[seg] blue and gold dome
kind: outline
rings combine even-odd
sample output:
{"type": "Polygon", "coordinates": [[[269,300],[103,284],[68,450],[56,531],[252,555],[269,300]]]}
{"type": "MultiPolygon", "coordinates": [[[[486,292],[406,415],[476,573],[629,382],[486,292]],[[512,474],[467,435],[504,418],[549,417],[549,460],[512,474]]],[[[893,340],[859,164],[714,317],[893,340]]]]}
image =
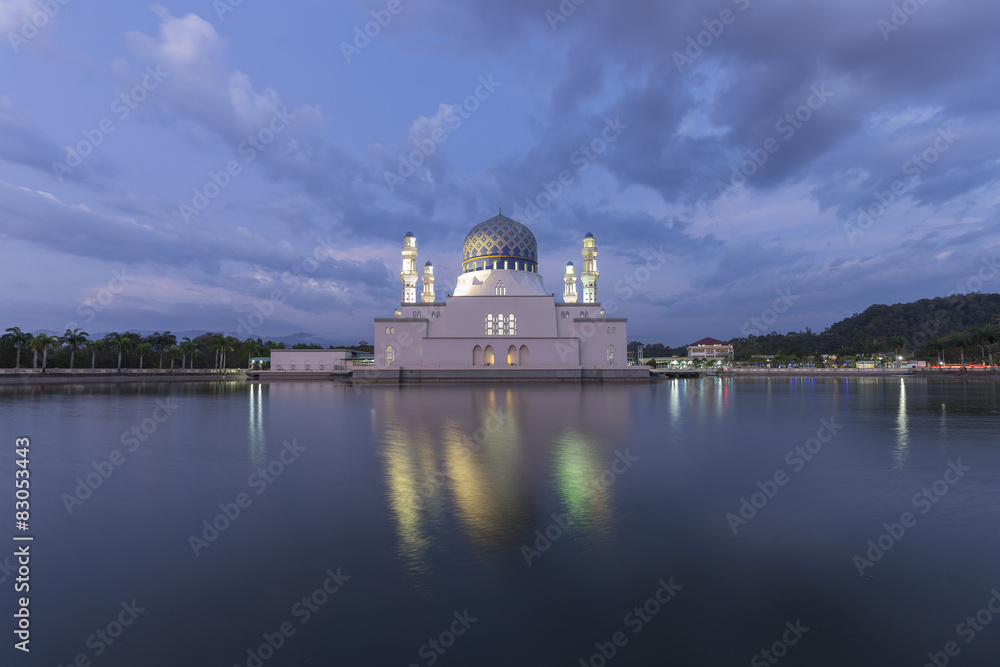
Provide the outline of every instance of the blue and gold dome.
{"type": "Polygon", "coordinates": [[[531,230],[523,224],[500,214],[477,225],[468,233],[463,246],[463,272],[494,268],[537,272],[537,242],[531,230]]]}

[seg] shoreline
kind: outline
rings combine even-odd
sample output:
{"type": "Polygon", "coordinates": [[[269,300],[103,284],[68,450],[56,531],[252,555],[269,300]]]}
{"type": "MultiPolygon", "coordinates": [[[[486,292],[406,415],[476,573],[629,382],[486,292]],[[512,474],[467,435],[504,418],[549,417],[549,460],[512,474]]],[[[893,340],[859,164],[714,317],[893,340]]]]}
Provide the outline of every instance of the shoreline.
{"type": "Polygon", "coordinates": [[[0,386],[75,384],[116,384],[138,382],[222,382],[245,381],[249,378],[244,370],[228,370],[224,372],[209,370],[182,371],[134,369],[118,370],[50,370],[43,373],[39,370],[23,369],[16,371],[5,369],[0,372],[0,386]]]}
{"type": "Polygon", "coordinates": [[[949,369],[945,370],[929,369],[866,369],[862,370],[854,369],[805,369],[798,368],[794,369],[733,369],[715,372],[714,375],[728,377],[756,377],[760,376],[771,377],[835,377],[839,378],[862,377],[907,377],[928,379],[935,378],[954,380],[963,379],[1000,380],[1000,371],[989,370],[949,369]]]}

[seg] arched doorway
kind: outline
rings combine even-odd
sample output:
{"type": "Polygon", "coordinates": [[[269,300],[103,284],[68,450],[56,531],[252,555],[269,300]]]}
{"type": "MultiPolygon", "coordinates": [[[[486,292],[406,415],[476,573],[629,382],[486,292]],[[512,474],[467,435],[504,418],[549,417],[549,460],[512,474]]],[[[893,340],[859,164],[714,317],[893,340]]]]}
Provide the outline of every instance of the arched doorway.
{"type": "Polygon", "coordinates": [[[518,362],[518,351],[516,346],[512,345],[508,348],[507,363],[508,366],[516,366],[518,362]]]}
{"type": "Polygon", "coordinates": [[[486,366],[493,366],[495,362],[494,351],[492,345],[487,345],[484,351],[484,361],[486,366]]]}
{"type": "Polygon", "coordinates": [[[483,366],[483,349],[480,345],[476,345],[473,351],[473,366],[483,366]]]}
{"type": "Polygon", "coordinates": [[[529,351],[527,345],[521,345],[519,352],[519,357],[518,366],[528,366],[529,362],[529,351]]]}

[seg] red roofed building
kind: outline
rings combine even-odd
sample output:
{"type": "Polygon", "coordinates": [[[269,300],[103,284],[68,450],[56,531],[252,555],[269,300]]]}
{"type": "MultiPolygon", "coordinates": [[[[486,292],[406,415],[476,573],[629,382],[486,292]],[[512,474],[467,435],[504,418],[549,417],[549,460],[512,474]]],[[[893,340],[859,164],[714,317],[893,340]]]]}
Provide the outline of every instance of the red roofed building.
{"type": "Polygon", "coordinates": [[[734,354],[734,350],[729,341],[722,341],[708,337],[688,345],[688,356],[694,358],[722,358],[728,355],[731,359],[734,354]]]}

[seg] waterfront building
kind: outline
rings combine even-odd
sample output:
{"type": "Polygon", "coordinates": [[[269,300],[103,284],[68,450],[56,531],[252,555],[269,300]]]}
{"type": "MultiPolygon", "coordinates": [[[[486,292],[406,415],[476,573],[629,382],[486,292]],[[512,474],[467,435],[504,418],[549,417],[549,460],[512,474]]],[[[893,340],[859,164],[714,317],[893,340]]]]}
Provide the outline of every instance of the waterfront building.
{"type": "Polygon", "coordinates": [[[441,298],[435,292],[435,267],[427,261],[420,276],[417,270],[418,241],[412,232],[403,237],[401,269],[402,299],[393,317],[375,318],[375,368],[471,368],[508,369],[541,368],[626,367],[626,318],[608,317],[598,298],[597,240],[590,232],[583,236],[581,246],[582,270],[578,275],[573,261],[567,262],[559,279],[562,295],[546,292],[538,261],[537,240],[527,226],[501,214],[473,226],[463,243],[461,267],[454,292],[441,298]],[[578,277],[583,289],[576,290],[578,277]]]}
{"type": "Polygon", "coordinates": [[[688,345],[688,357],[693,358],[704,358],[719,359],[727,357],[732,358],[734,355],[734,349],[729,341],[722,341],[710,337],[706,337],[694,343],[688,345]]]}

